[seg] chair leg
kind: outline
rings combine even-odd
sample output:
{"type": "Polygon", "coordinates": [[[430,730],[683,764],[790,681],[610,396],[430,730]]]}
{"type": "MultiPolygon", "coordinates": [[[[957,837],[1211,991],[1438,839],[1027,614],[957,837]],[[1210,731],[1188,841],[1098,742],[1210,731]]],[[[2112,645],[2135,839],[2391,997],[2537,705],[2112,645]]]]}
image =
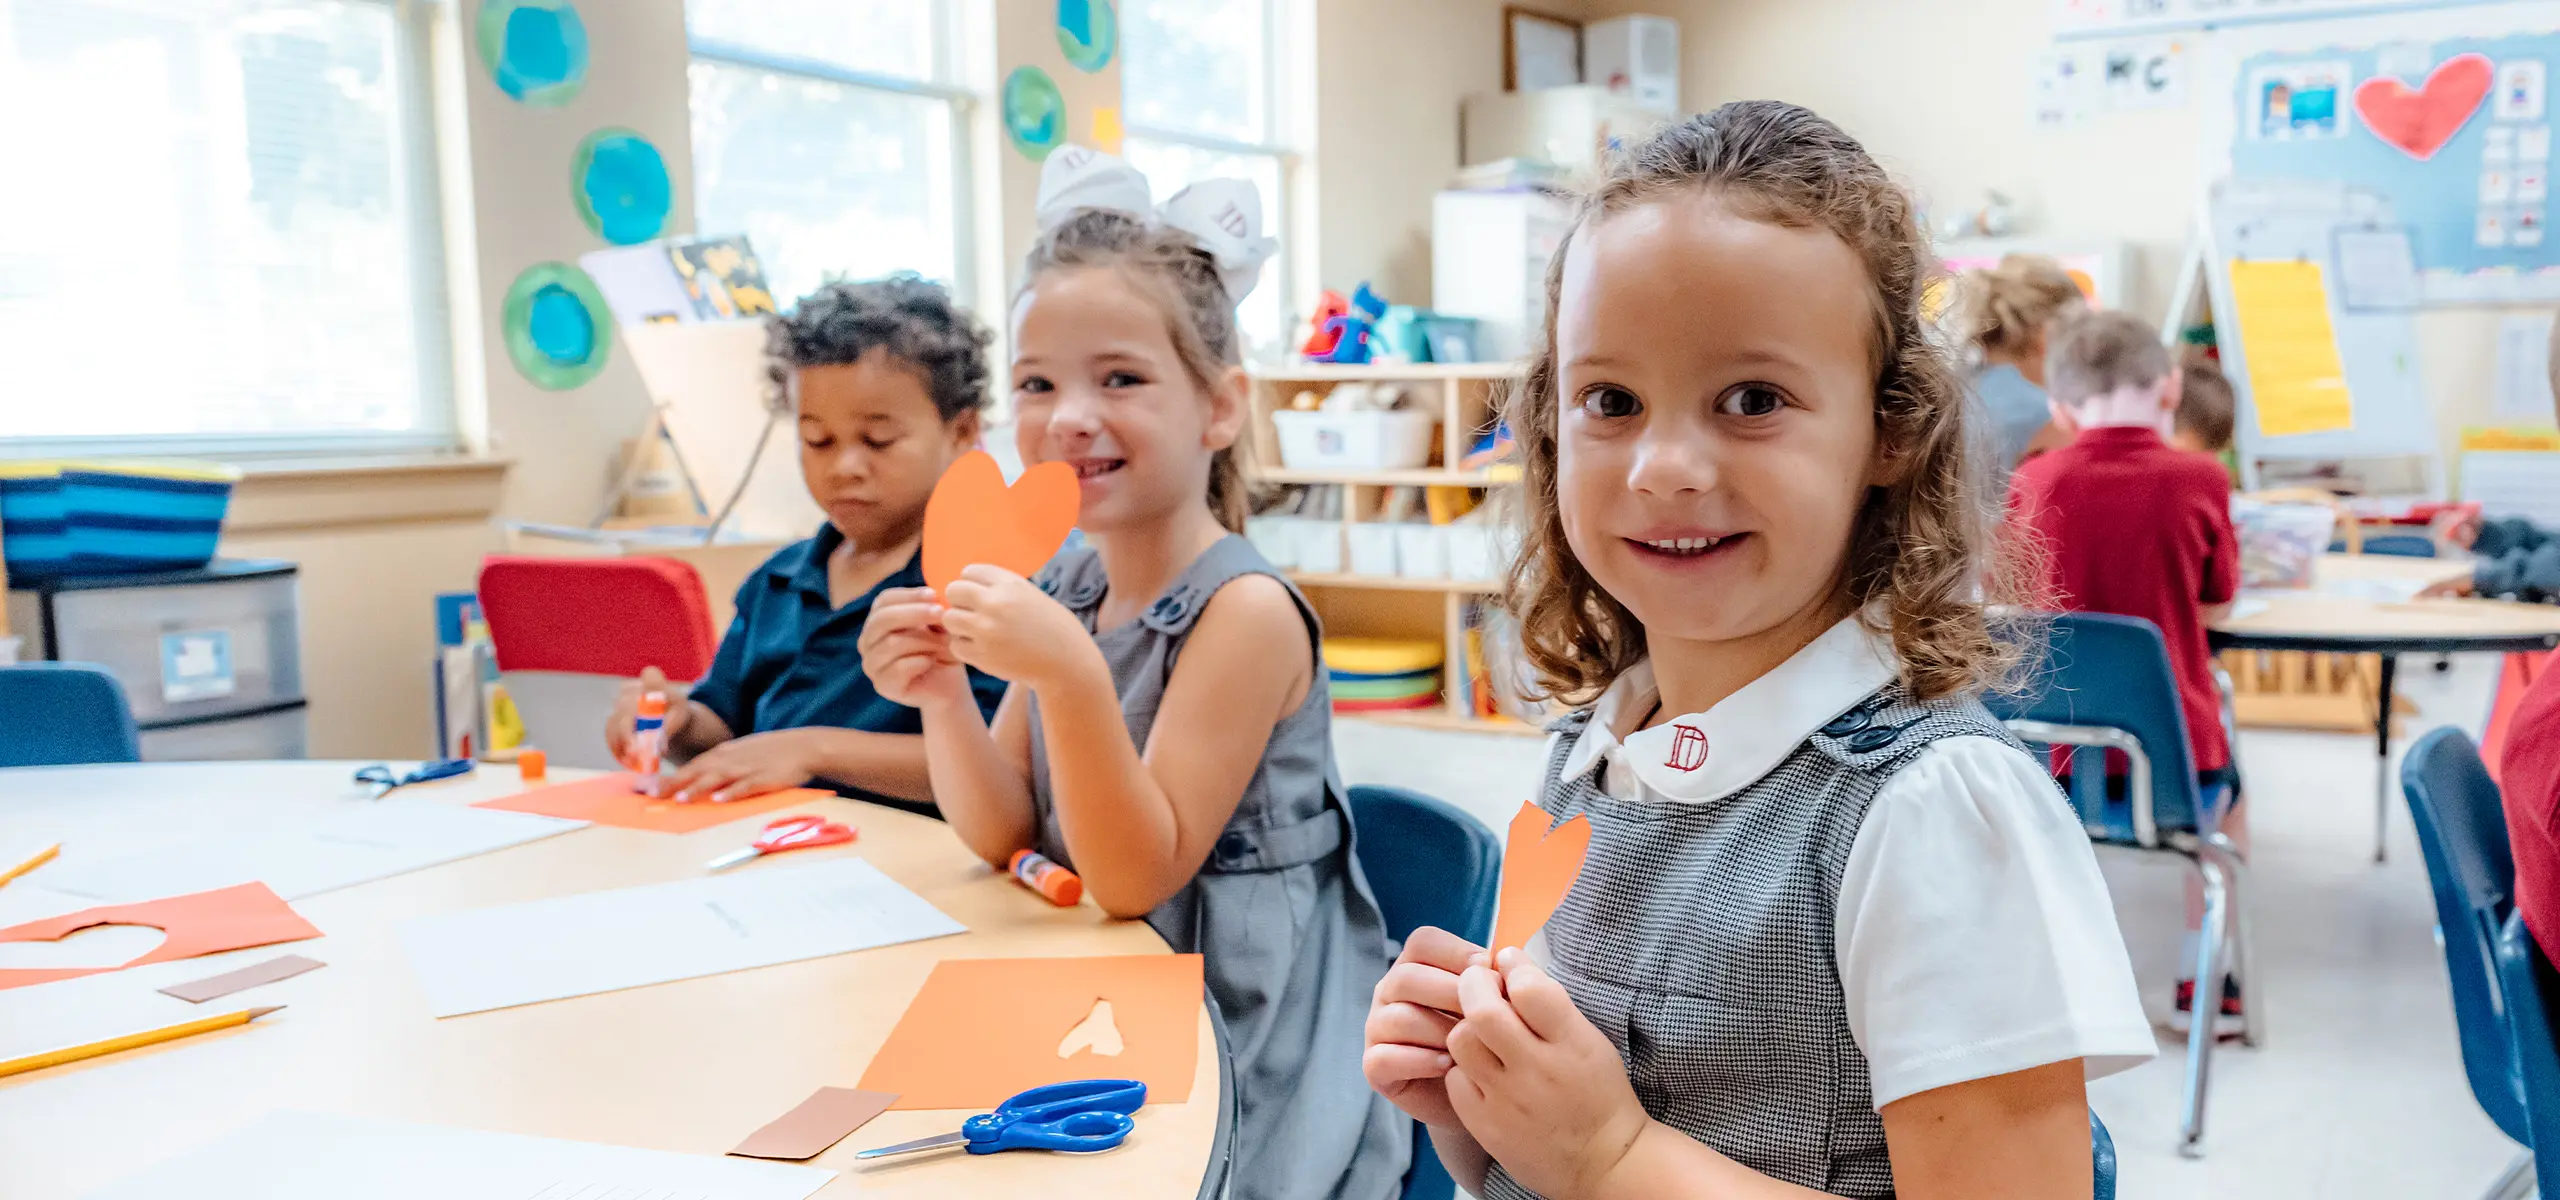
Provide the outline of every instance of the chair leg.
{"type": "Polygon", "coordinates": [[[2228,926],[2230,939],[2229,972],[2248,992],[2244,998],[2242,1044],[2254,1049],[2264,1044],[2265,994],[2255,967],[2248,870],[2245,861],[2226,835],[2216,832],[2205,837],[2202,852],[2212,856],[2223,869],[2229,916],[2228,926]]]}
{"type": "Polygon", "coordinates": [[[2483,1200],[2528,1200],[2537,1194],[2537,1177],[2534,1153],[2528,1149],[2519,1154],[2484,1195],[2483,1200]]]}
{"type": "Polygon", "coordinates": [[[2195,966],[2196,985],[2190,1014],[2183,1119],[2179,1149],[2182,1158],[2202,1158],[2205,1104],[2213,1048],[2216,1041],[2215,1026],[2222,986],[2221,951],[2229,913],[2224,869],[2216,857],[2200,855],[2192,860],[2201,878],[2205,907],[2195,966]]]}

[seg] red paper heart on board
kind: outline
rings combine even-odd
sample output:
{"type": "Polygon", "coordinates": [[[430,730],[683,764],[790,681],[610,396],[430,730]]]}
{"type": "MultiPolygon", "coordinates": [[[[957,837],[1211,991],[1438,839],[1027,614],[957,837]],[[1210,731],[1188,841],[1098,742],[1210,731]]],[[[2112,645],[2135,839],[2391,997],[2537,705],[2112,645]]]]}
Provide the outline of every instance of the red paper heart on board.
{"type": "Polygon", "coordinates": [[[922,556],[926,583],[940,593],[970,564],[991,564],[1026,577],[1036,574],[1062,546],[1077,520],[1081,496],[1074,468],[1061,461],[1033,465],[1009,488],[994,458],[983,451],[971,451],[949,467],[930,496],[924,515],[922,556]]]}
{"type": "Polygon", "coordinates": [[[2358,114],[2378,138],[2421,161],[2428,160],[2446,145],[2483,105],[2494,83],[2495,69],[2490,59],[2478,53],[2458,55],[2436,66],[2422,86],[2414,90],[2396,77],[2380,76],[2368,79],[2355,88],[2354,101],[2358,114]]]}
{"type": "Polygon", "coordinates": [[[1550,815],[1534,804],[1524,804],[1510,823],[1501,874],[1496,925],[1491,951],[1521,946],[1543,926],[1570,891],[1582,867],[1592,835],[1588,816],[1577,816],[1549,830],[1550,815]]]}

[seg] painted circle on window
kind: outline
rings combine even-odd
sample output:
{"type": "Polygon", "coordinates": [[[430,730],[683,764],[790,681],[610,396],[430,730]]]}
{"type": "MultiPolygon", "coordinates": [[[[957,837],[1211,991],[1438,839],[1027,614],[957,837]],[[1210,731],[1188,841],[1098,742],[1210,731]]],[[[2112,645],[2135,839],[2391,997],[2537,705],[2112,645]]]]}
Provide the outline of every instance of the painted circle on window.
{"type": "Polygon", "coordinates": [[[634,130],[607,127],[589,134],[578,147],[573,166],[573,190],[578,211],[590,229],[613,244],[627,245],[649,240],[664,232],[672,206],[672,185],[664,160],[655,146],[634,130]]]}
{"type": "Polygon", "coordinates": [[[1070,65],[1087,73],[1098,72],[1108,64],[1116,50],[1117,40],[1116,13],[1110,0],[1057,0],[1057,36],[1061,50],[1070,65]]]}
{"type": "Polygon", "coordinates": [[[1055,81],[1045,72],[1034,66],[1017,67],[1004,80],[1000,98],[1002,118],[1007,138],[1016,151],[1036,161],[1044,159],[1063,140],[1066,118],[1064,98],[1055,81]]]}
{"type": "Polygon", "coordinates": [[[567,104],[581,91],[588,69],[588,39],[583,23],[571,0],[484,0],[477,19],[476,36],[480,56],[496,85],[511,98],[536,107],[556,107],[567,104]]]}
{"type": "Polygon", "coordinates": [[[584,385],[602,369],[609,355],[612,337],[609,310],[592,280],[579,267],[555,261],[539,263],[519,274],[507,292],[502,311],[502,333],[507,352],[520,373],[536,385],[549,390],[565,390],[584,385]]]}

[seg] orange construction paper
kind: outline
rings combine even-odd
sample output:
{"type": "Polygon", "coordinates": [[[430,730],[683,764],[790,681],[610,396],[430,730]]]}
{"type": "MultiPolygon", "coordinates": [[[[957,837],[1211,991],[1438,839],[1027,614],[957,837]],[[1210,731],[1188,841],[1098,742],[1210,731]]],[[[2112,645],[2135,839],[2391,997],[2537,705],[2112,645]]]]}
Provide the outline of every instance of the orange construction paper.
{"type": "Polygon", "coordinates": [[[949,466],[929,498],[924,515],[922,554],[926,583],[940,593],[969,565],[987,563],[1026,577],[1036,574],[1058,551],[1076,524],[1081,496],[1074,469],[1063,461],[1031,465],[1009,488],[996,461],[984,451],[973,451],[949,466]]]}
{"type": "Polygon", "coordinates": [[[0,969],[0,990],[246,948],[318,937],[322,932],[302,918],[264,883],[252,883],[133,904],[96,907],[0,929],[0,942],[57,941],[83,929],[109,925],[131,925],[161,929],[167,936],[157,948],[119,967],[0,969]]]}
{"type": "Polygon", "coordinates": [[[1549,830],[1550,815],[1534,804],[1524,804],[1510,823],[1503,862],[1494,939],[1490,951],[1520,947],[1543,926],[1569,892],[1579,874],[1589,846],[1591,830],[1587,816],[1577,816],[1549,830]]]}
{"type": "Polygon", "coordinates": [[[683,803],[653,798],[634,791],[635,776],[626,772],[540,788],[479,803],[475,807],[558,817],[632,829],[685,834],[791,806],[835,797],[833,792],[807,788],[788,789],[724,803],[699,800],[683,803]]]}
{"type": "Polygon", "coordinates": [[[990,1109],[1023,1090],[1047,1084],[1093,1078],[1128,1078],[1147,1084],[1149,1103],[1187,1102],[1198,1062],[1198,1016],[1204,996],[1203,961],[1199,954],[1078,958],[958,959],[938,963],[857,1084],[863,1090],[899,1093],[896,1110],[990,1109]],[[1058,1053],[1068,1034],[1090,1018],[1098,999],[1109,999],[1124,1048],[1114,1056],[1083,1048],[1064,1058],[1058,1053]]]}

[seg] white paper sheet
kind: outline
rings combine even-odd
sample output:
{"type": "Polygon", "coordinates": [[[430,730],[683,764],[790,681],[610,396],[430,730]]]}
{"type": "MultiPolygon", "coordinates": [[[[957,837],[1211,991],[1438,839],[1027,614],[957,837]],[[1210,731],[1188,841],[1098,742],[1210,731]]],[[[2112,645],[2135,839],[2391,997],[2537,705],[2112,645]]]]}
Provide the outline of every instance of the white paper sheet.
{"type": "Polygon", "coordinates": [[[2554,420],[2554,404],[2549,373],[2549,346],[2554,318],[2548,313],[2509,314],[2501,318],[2497,342],[2495,410],[2498,417],[2540,424],[2554,420]]]}
{"type": "Polygon", "coordinates": [[[398,931],[425,988],[433,1015],[446,1017],[783,963],[965,932],[964,927],[859,858],[842,858],[795,865],[767,864],[726,875],[420,918],[403,923],[398,931]]]}
{"type": "Polygon", "coordinates": [[[376,802],[350,801],[348,807],[307,825],[216,836],[92,862],[63,861],[42,880],[51,889],[108,903],[129,903],[260,881],[289,901],[477,855],[583,828],[586,822],[395,797],[376,802]]]}
{"type": "Polygon", "coordinates": [[[2524,517],[2543,525],[2560,525],[2560,452],[2512,451],[2474,451],[2462,455],[2460,467],[2462,498],[2482,503],[2485,514],[2491,517],[2524,517]]]}
{"type": "Polygon", "coordinates": [[[197,1200],[541,1200],[804,1200],[835,1177],[831,1170],[736,1158],[701,1156],[335,1115],[277,1111],[223,1139],[91,1194],[89,1200],[156,1200],[177,1195],[197,1200]]]}

